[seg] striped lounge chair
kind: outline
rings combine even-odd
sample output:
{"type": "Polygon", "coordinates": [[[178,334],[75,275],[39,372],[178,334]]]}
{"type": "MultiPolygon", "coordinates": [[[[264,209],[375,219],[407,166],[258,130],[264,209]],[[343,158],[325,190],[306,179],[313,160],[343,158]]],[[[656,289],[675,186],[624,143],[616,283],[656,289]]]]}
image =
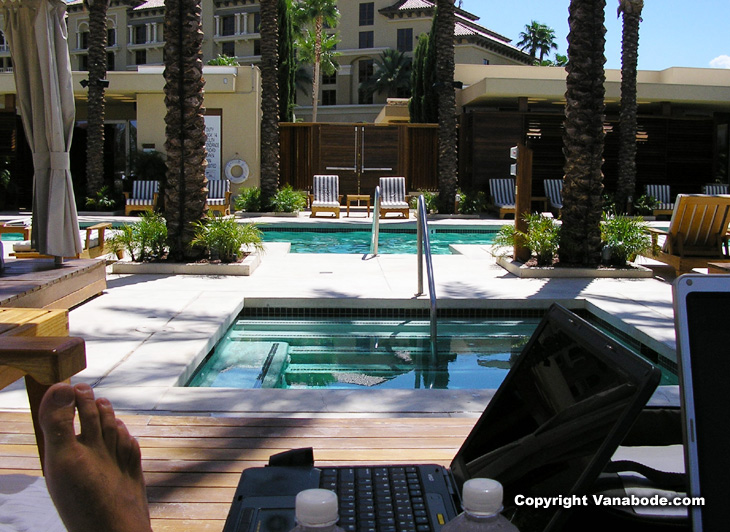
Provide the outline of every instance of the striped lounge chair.
{"type": "Polygon", "coordinates": [[[146,211],[144,210],[154,211],[157,205],[159,189],[159,181],[153,180],[137,180],[132,183],[132,193],[124,193],[126,201],[125,208],[125,215],[129,215],[132,211],[146,211]]]}
{"type": "Polygon", "coordinates": [[[209,180],[206,185],[208,189],[206,204],[206,212],[210,211],[217,212],[224,216],[230,214],[230,197],[231,199],[230,182],[226,179],[220,179],[216,180],[209,180]]]}
{"type": "Polygon", "coordinates": [[[500,218],[504,218],[508,214],[514,215],[516,206],[515,191],[516,186],[515,179],[511,178],[504,178],[500,179],[489,179],[490,192],[493,204],[498,208],[500,218]]]}
{"type": "Polygon", "coordinates": [[[728,195],[728,184],[713,183],[713,184],[704,185],[702,188],[702,193],[708,195],[728,195]]]}
{"type": "Polygon", "coordinates": [[[653,215],[656,216],[664,215],[671,216],[674,209],[674,203],[671,196],[669,185],[649,184],[646,187],[646,195],[654,198],[658,201],[653,210],[653,215]]]}
{"type": "Polygon", "coordinates": [[[544,179],[544,186],[545,194],[548,199],[552,211],[559,212],[563,207],[562,199],[563,179],[544,179]]]}
{"type": "Polygon", "coordinates": [[[386,214],[390,212],[400,213],[405,218],[409,218],[409,206],[406,198],[405,177],[381,177],[379,181],[380,193],[380,209],[379,213],[380,217],[385,217],[386,214]]]}
{"type": "Polygon", "coordinates": [[[313,191],[311,203],[311,213],[310,217],[315,217],[318,212],[332,212],[336,218],[340,218],[341,195],[339,195],[339,175],[314,175],[313,182],[313,191]]]}

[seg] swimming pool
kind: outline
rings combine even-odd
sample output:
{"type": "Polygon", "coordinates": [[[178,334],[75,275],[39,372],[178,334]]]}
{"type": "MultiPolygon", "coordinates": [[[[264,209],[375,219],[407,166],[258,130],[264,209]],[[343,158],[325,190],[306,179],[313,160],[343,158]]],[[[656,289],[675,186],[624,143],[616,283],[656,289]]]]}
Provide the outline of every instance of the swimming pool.
{"type": "MultiPolygon", "coordinates": [[[[263,242],[291,242],[290,253],[318,253],[369,254],[372,234],[370,227],[348,228],[325,228],[294,230],[290,227],[282,227],[259,225],[263,233],[263,242]]],[[[491,244],[498,230],[497,226],[471,229],[443,228],[429,228],[432,254],[449,254],[449,244],[491,244]]],[[[415,254],[417,250],[416,228],[385,228],[381,226],[380,231],[378,252],[382,254],[415,254]]]]}

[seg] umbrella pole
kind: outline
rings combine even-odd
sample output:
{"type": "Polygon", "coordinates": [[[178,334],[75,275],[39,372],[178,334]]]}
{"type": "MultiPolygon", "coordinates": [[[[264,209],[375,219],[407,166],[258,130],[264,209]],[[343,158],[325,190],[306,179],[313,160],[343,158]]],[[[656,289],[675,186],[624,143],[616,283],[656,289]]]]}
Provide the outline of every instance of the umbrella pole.
{"type": "Polygon", "coordinates": [[[63,266],[63,262],[64,260],[62,256],[54,256],[54,266],[58,268],[63,266]]]}

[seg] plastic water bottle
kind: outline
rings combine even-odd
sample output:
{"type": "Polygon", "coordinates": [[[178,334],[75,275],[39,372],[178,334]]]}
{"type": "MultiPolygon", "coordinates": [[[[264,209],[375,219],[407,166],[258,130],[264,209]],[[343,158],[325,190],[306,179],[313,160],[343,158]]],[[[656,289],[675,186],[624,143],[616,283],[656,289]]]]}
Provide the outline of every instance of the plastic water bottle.
{"type": "Polygon", "coordinates": [[[297,524],[292,530],[292,532],[345,532],[336,524],[339,518],[338,513],[338,501],[337,496],[333,491],[322,489],[308,489],[297,494],[295,501],[295,516],[297,524]]]}
{"type": "Polygon", "coordinates": [[[458,515],[441,528],[441,532],[490,532],[494,531],[511,532],[519,532],[517,527],[501,515],[503,496],[503,488],[499,482],[491,479],[478,478],[469,480],[463,485],[463,506],[464,512],[458,515]]]}

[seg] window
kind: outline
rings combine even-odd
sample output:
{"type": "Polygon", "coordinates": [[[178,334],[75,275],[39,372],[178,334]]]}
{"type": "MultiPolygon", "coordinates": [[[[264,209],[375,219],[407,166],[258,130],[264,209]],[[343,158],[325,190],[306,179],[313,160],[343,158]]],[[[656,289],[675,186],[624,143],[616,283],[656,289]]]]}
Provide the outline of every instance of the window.
{"type": "Polygon", "coordinates": [[[331,74],[333,75],[329,75],[323,74],[322,77],[322,85],[327,85],[336,84],[336,73],[331,74]]]}
{"type": "Polygon", "coordinates": [[[108,29],[107,30],[107,46],[115,46],[116,44],[116,29],[114,28],[110,28],[108,29]]]}
{"type": "Polygon", "coordinates": [[[112,52],[108,52],[107,55],[107,71],[111,71],[115,70],[115,54],[112,52]]]}
{"type": "Polygon", "coordinates": [[[220,36],[230,36],[235,35],[235,28],[236,28],[234,15],[227,16],[220,17],[220,36]]]}
{"type": "Polygon", "coordinates": [[[336,90],[322,90],[322,106],[329,105],[336,105],[336,90]]]}
{"type": "Polygon", "coordinates": [[[489,59],[484,58],[483,61],[483,65],[489,65],[490,63],[489,59]]]}
{"type": "Polygon", "coordinates": [[[253,49],[254,47],[253,55],[257,56],[262,54],[261,53],[261,43],[260,39],[257,39],[253,41],[253,49]]]}
{"type": "MultiPolygon", "coordinates": [[[[358,80],[360,85],[372,77],[374,73],[374,60],[370,59],[358,61],[358,80]]],[[[358,91],[358,104],[373,104],[373,96],[361,90],[358,91]]]]}
{"type": "Polygon", "coordinates": [[[397,29],[397,50],[401,52],[409,52],[413,51],[413,28],[406,28],[404,29],[397,29]]]}
{"type": "Polygon", "coordinates": [[[139,65],[143,65],[146,64],[147,60],[146,55],[146,50],[137,50],[135,53],[135,64],[139,65]]]}
{"type": "Polygon", "coordinates": [[[235,47],[235,42],[229,41],[231,42],[225,42],[221,44],[221,51],[222,55],[225,55],[229,57],[234,57],[236,56],[235,47]]]}
{"type": "Polygon", "coordinates": [[[133,27],[134,40],[133,44],[145,44],[147,41],[147,34],[145,25],[137,25],[133,27]]]}
{"type": "Polygon", "coordinates": [[[78,43],[79,45],[79,49],[88,49],[88,44],[89,34],[88,30],[79,33],[79,38],[78,43]]]}
{"type": "Polygon", "coordinates": [[[374,31],[363,31],[359,33],[359,48],[373,48],[374,44],[374,31]]]}
{"type": "Polygon", "coordinates": [[[254,33],[260,33],[261,16],[259,12],[258,12],[254,14],[254,30],[253,28],[254,33]]]}
{"type": "Polygon", "coordinates": [[[369,26],[374,24],[374,2],[369,2],[365,3],[360,3],[359,8],[359,26],[369,26]]]}
{"type": "Polygon", "coordinates": [[[88,71],[89,60],[88,59],[88,54],[82,54],[78,56],[79,58],[79,70],[82,71],[88,71]]]}

